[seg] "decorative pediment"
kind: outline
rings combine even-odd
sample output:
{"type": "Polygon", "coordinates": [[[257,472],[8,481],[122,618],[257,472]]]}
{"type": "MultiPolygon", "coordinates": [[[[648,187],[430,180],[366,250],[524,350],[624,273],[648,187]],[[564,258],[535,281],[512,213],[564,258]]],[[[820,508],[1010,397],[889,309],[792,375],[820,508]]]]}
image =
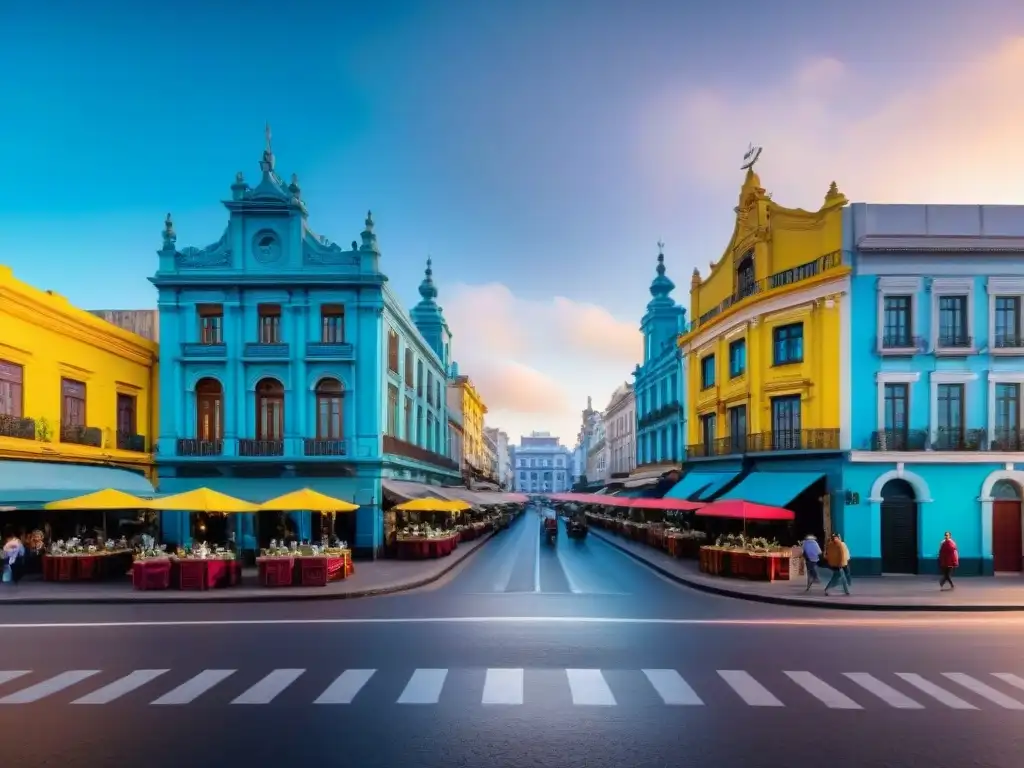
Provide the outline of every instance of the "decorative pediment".
{"type": "Polygon", "coordinates": [[[230,265],[232,253],[228,240],[228,233],[226,230],[219,240],[206,248],[186,247],[175,254],[175,260],[178,267],[188,269],[221,267],[230,265]]]}
{"type": "Polygon", "coordinates": [[[307,228],[304,232],[302,246],[304,264],[320,266],[322,265],[358,268],[360,263],[360,257],[355,247],[355,242],[352,250],[345,250],[325,237],[316,234],[307,228]]]}

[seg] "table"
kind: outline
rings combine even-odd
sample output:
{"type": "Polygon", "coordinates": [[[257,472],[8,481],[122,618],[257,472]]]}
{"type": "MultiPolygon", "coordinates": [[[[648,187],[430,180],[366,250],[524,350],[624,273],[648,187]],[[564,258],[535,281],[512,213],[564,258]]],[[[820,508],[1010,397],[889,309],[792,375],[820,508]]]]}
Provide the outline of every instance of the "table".
{"type": "Polygon", "coordinates": [[[457,532],[448,536],[435,538],[417,537],[397,537],[396,542],[399,559],[434,559],[450,555],[453,550],[457,547],[460,536],[457,532]]]}
{"type": "Polygon", "coordinates": [[[790,552],[775,552],[757,553],[723,549],[705,546],[700,548],[699,553],[700,571],[729,578],[739,578],[763,581],[788,580],[790,576],[790,552]]]}
{"type": "Polygon", "coordinates": [[[51,555],[53,554],[43,553],[43,577],[45,581],[61,581],[65,582],[78,581],[105,580],[121,578],[127,574],[132,565],[132,552],[128,550],[114,550],[91,553],[51,555]]]}
{"type": "Polygon", "coordinates": [[[297,586],[325,586],[331,581],[346,579],[354,572],[350,551],[346,550],[339,554],[317,555],[267,556],[257,558],[260,585],[268,587],[297,586]]]}
{"type": "Polygon", "coordinates": [[[173,587],[183,591],[204,590],[236,586],[241,583],[241,562],[236,559],[214,558],[207,559],[166,557],[138,560],[132,566],[132,580],[134,588],[140,590],[165,590],[173,587]]]}

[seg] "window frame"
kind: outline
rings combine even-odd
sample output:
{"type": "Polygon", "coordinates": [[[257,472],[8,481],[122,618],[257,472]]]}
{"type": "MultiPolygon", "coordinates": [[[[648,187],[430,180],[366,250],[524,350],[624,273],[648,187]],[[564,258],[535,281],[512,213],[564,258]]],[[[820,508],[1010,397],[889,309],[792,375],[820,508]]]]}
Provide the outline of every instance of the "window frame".
{"type": "Polygon", "coordinates": [[[6,416],[13,419],[24,418],[24,389],[25,367],[18,363],[8,360],[0,360],[0,416],[6,416]]]}
{"type": "Polygon", "coordinates": [[[804,360],[805,346],[805,340],[804,324],[802,320],[773,326],[771,330],[772,338],[772,367],[803,364],[804,360]],[[793,357],[792,346],[798,345],[799,357],[793,357]],[[780,349],[786,353],[786,358],[780,357],[780,349]],[[794,333],[795,329],[799,329],[799,334],[794,333]]]}

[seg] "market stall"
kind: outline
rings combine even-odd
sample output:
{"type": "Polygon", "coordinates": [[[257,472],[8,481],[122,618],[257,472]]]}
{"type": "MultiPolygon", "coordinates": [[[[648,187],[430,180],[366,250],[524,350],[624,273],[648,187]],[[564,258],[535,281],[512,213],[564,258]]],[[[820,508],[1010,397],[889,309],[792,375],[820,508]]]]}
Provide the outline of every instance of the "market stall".
{"type": "Polygon", "coordinates": [[[447,556],[456,548],[461,537],[461,533],[450,525],[452,515],[468,510],[472,507],[468,502],[427,497],[410,500],[396,506],[396,510],[406,513],[446,514],[448,525],[438,525],[436,517],[433,524],[419,520],[413,521],[406,519],[397,531],[396,540],[397,554],[400,559],[429,559],[447,556]]]}
{"type": "Polygon", "coordinates": [[[725,577],[769,581],[790,579],[791,549],[765,537],[747,537],[746,530],[748,522],[770,523],[789,522],[796,516],[788,509],[738,500],[730,500],[711,503],[696,511],[696,516],[743,521],[743,534],[728,534],[717,537],[714,545],[702,546],[699,554],[701,571],[725,577]]]}

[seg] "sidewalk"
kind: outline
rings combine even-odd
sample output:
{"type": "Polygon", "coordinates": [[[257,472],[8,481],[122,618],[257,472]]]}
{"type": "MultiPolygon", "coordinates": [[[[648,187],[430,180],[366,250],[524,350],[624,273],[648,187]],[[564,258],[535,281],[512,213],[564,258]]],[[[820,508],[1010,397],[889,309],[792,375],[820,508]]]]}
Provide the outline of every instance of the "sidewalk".
{"type": "Polygon", "coordinates": [[[938,577],[914,576],[854,577],[849,598],[837,587],[827,597],[823,595],[823,586],[827,582],[829,570],[821,570],[822,583],[805,592],[804,577],[771,583],[728,579],[701,573],[697,561],[678,559],[642,543],[631,541],[605,531],[591,528],[590,532],[630,556],[648,565],[666,577],[696,589],[719,595],[765,603],[837,610],[888,611],[946,611],[957,612],[1024,611],[1024,576],[968,577],[956,580],[956,590],[938,591],[938,577]]]}
{"type": "Polygon", "coordinates": [[[53,583],[32,579],[24,580],[16,587],[0,583],[0,606],[7,604],[27,605],[50,604],[150,604],[278,602],[343,599],[383,595],[412,590],[438,580],[484,546],[494,534],[490,534],[472,541],[461,543],[450,556],[435,560],[380,560],[355,563],[355,572],[347,579],[330,583],[325,587],[294,587],[268,588],[258,585],[256,568],[244,570],[241,585],[233,588],[204,591],[139,591],[132,588],[130,581],[53,583]]]}

